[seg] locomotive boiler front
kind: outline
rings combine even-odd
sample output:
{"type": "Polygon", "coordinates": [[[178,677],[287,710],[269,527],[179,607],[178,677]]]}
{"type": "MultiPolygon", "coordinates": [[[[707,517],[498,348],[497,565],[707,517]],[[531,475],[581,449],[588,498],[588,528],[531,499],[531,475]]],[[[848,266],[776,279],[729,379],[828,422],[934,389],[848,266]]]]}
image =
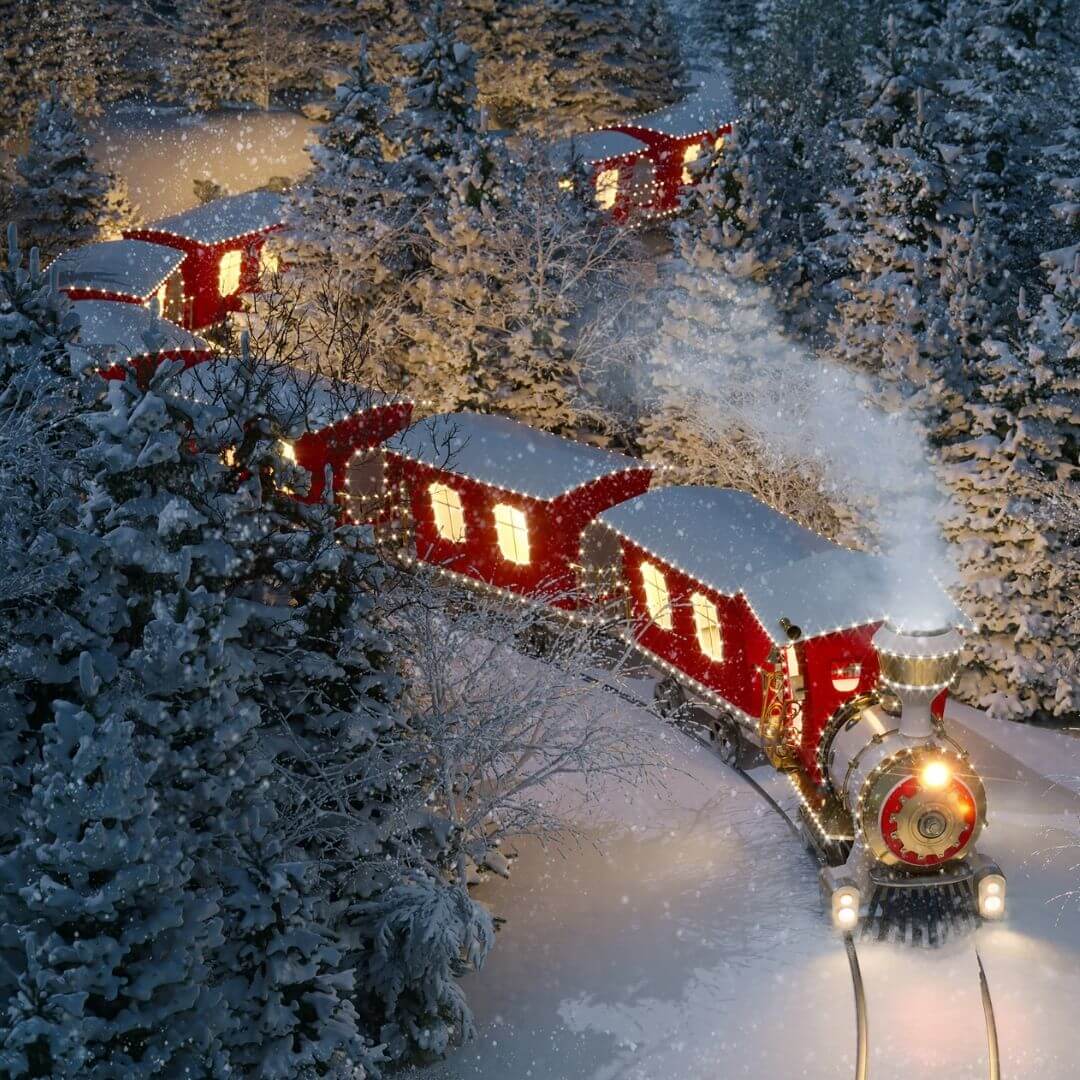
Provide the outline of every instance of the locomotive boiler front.
{"type": "Polygon", "coordinates": [[[923,632],[902,631],[885,623],[872,639],[880,664],[880,688],[852,700],[834,718],[829,738],[822,741],[822,773],[853,819],[857,835],[874,861],[884,866],[917,873],[939,870],[972,851],[985,820],[985,790],[962,748],[949,737],[931,712],[931,702],[948,686],[958,670],[961,640],[957,630],[949,628],[923,632]]]}

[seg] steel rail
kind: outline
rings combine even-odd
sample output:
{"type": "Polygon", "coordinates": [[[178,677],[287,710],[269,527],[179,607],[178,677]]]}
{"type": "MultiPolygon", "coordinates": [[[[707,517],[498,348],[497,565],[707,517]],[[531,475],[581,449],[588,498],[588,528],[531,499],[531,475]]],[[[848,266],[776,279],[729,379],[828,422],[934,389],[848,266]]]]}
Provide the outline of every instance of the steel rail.
{"type": "Polygon", "coordinates": [[[988,1047],[988,1074],[989,1080],[1001,1080],[999,1044],[994,1009],[984,965],[977,949],[976,956],[978,964],[981,995],[986,1027],[988,1047]]]}
{"type": "Polygon", "coordinates": [[[854,941],[850,933],[845,933],[844,940],[853,986],[856,1015],[857,1038],[856,1051],[855,1080],[869,1080],[869,1055],[868,1022],[865,990],[854,941]]]}

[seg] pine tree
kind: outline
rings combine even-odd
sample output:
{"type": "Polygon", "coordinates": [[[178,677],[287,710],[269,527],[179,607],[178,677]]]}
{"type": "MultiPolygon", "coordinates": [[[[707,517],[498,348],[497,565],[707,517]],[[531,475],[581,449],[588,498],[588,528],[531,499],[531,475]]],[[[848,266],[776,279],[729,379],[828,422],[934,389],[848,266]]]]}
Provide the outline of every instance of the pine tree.
{"type": "Polygon", "coordinates": [[[89,154],[88,143],[68,105],[54,89],[52,95],[40,105],[27,152],[17,163],[18,176],[13,193],[16,215],[25,243],[38,248],[44,261],[48,261],[69,247],[119,235],[119,231],[130,222],[132,210],[115,178],[97,169],[89,154]]]}
{"type": "Polygon", "coordinates": [[[0,0],[0,24],[5,28],[0,43],[0,113],[6,120],[0,131],[0,151],[12,144],[25,130],[32,120],[40,92],[40,78],[34,63],[34,39],[30,4],[23,0],[0,0]]]}
{"type": "Polygon", "coordinates": [[[211,110],[230,103],[267,104],[266,83],[261,70],[264,60],[251,9],[246,0],[194,0],[184,13],[184,30],[181,47],[169,73],[169,82],[173,98],[184,101],[192,110],[211,110]]]}
{"type": "MultiPolygon", "coordinates": [[[[121,719],[123,708],[115,699],[92,711],[73,702],[54,701],[54,719],[44,726],[41,763],[34,769],[34,791],[26,812],[26,836],[14,855],[24,885],[19,891],[30,916],[23,931],[28,957],[0,1053],[0,1065],[8,1076],[154,1077],[166,1070],[203,1074],[221,1069],[211,1056],[208,1017],[216,1005],[212,996],[200,989],[207,976],[197,944],[216,931],[212,906],[186,891],[187,872],[179,846],[158,818],[149,780],[154,765],[140,760],[133,743],[134,724],[121,719]]],[[[80,654],[84,696],[92,699],[97,676],[90,653],[80,654]]]]}
{"type": "Polygon", "coordinates": [[[78,0],[56,0],[49,13],[48,31],[44,41],[36,50],[35,61],[41,84],[55,88],[77,114],[85,117],[100,113],[99,59],[85,15],[85,5],[78,0]]]}
{"type": "Polygon", "coordinates": [[[658,6],[648,3],[625,4],[622,0],[551,0],[549,7],[549,39],[552,51],[551,83],[555,110],[552,126],[563,131],[576,131],[619,123],[670,102],[678,96],[679,72],[670,33],[658,6]]]}

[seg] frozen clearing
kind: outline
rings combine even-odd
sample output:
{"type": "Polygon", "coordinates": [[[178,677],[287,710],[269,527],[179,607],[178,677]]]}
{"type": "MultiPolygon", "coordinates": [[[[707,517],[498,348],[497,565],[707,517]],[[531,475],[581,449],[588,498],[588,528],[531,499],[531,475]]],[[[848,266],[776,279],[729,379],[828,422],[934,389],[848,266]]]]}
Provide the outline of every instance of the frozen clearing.
{"type": "MultiPolygon", "coordinates": [[[[854,1010],[845,954],[819,911],[815,869],[801,845],[754,791],[707,750],[646,716],[669,747],[668,791],[615,792],[584,810],[564,794],[565,813],[584,822],[599,845],[559,851],[524,845],[510,881],[485,885],[481,896],[508,920],[485,972],[466,980],[480,1038],[447,1061],[415,1074],[419,1080],[727,1080],[738,1077],[828,1080],[854,1073],[854,1010]]],[[[1008,921],[931,953],[863,942],[858,946],[867,987],[873,1080],[947,1076],[952,1080],[985,1080],[986,1045],[974,949],[977,944],[987,969],[997,1014],[1004,1077],[1064,1080],[1077,1076],[1076,1000],[1080,1000],[1080,910],[1050,900],[1077,879],[1068,868],[1080,852],[1050,852],[1055,844],[1080,842],[1080,798],[1022,764],[982,735],[957,726],[987,778],[992,820],[983,845],[1010,875],[1011,911],[1008,921]]],[[[1056,768],[1080,776],[1080,742],[1042,731],[1057,743],[1056,768]]]]}
{"type": "Polygon", "coordinates": [[[304,146],[314,125],[301,114],[283,111],[229,110],[197,115],[176,107],[124,105],[113,109],[92,123],[90,133],[93,152],[101,163],[124,178],[134,201],[147,221],[195,207],[194,179],[211,179],[234,194],[256,188],[276,176],[298,178],[311,166],[304,146]]]}

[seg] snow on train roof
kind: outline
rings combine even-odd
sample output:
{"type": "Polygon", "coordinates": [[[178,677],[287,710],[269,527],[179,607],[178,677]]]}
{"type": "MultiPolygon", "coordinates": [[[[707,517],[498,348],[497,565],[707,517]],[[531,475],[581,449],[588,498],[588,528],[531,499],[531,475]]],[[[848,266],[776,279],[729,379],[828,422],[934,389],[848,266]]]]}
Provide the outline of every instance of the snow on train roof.
{"type": "Polygon", "coordinates": [[[431,416],[385,442],[386,449],[409,459],[492,486],[544,500],[556,498],[606,476],[630,470],[649,468],[638,460],[547,433],[501,416],[463,412],[431,416]]]}
{"type": "Polygon", "coordinates": [[[217,199],[196,208],[155,221],[144,227],[145,231],[163,232],[201,244],[213,244],[261,232],[283,223],[283,197],[278,193],[260,190],[217,199]]]}
{"type": "Polygon", "coordinates": [[[735,116],[735,106],[725,80],[721,76],[709,75],[703,78],[697,90],[689,96],[671,106],[634,118],[627,126],[638,127],[675,137],[686,137],[712,130],[720,124],[730,121],[735,116]]]}
{"type": "MultiPolygon", "coordinates": [[[[274,367],[255,364],[249,370],[257,388],[264,394],[273,413],[282,424],[296,433],[318,431],[352,416],[383,405],[391,404],[394,400],[379,392],[283,365],[274,367]]],[[[180,392],[196,400],[209,403],[221,399],[241,376],[242,361],[229,358],[218,358],[188,369],[180,376],[180,392]]]]}
{"type": "Polygon", "coordinates": [[[883,557],[842,548],[800,525],[743,492],[710,487],[676,486],[651,490],[600,514],[598,520],[648,552],[708,587],[728,595],[743,592],[774,642],[786,640],[778,622],[782,616],[801,626],[806,637],[829,632],[837,628],[878,621],[886,616],[888,600],[897,593],[883,557]]]}
{"type": "Polygon", "coordinates": [[[51,265],[58,269],[60,288],[90,288],[142,299],[151,296],[183,262],[184,254],[171,248],[138,240],[125,239],[91,243],[63,253],[51,265]]]}
{"type": "Polygon", "coordinates": [[[211,352],[207,342],[167,319],[156,317],[142,305],[100,300],[75,301],[72,306],[80,321],[78,343],[89,350],[112,349],[128,358],[147,354],[151,351],[144,338],[149,333],[153,333],[164,339],[155,351],[184,352],[211,352]]]}
{"type": "Polygon", "coordinates": [[[549,151],[549,159],[555,168],[568,168],[575,156],[585,163],[592,163],[648,150],[647,144],[635,137],[620,131],[604,130],[597,130],[576,135],[570,138],[561,140],[552,145],[549,151]]]}

